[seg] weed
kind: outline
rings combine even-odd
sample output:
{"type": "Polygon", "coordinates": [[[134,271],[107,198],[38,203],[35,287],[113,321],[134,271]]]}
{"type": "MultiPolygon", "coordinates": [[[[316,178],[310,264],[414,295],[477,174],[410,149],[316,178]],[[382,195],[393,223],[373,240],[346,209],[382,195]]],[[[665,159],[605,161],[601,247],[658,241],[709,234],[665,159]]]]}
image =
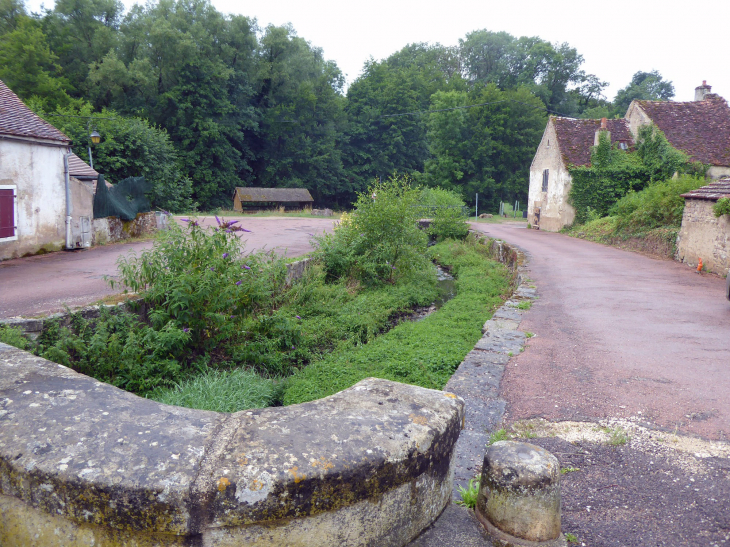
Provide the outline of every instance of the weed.
{"type": "Polygon", "coordinates": [[[475,478],[470,480],[467,489],[459,485],[457,487],[459,493],[462,499],[456,502],[458,505],[466,507],[470,509],[475,509],[480,487],[480,478],[475,478]]]}
{"type": "Polygon", "coordinates": [[[532,305],[532,301],[528,300],[524,301],[523,301],[518,304],[517,308],[521,310],[528,310],[530,309],[532,305]]]}
{"type": "Polygon", "coordinates": [[[503,428],[492,433],[486,446],[490,446],[495,443],[501,441],[511,440],[512,436],[503,428]]]}
{"type": "Polygon", "coordinates": [[[565,533],[565,539],[570,543],[574,543],[578,544],[579,540],[577,536],[573,534],[568,532],[569,533],[565,533]]]}
{"type": "Polygon", "coordinates": [[[518,421],[511,426],[511,429],[515,436],[521,438],[535,438],[539,435],[534,431],[535,429],[535,424],[530,422],[526,422],[518,421]]]}
{"type": "Polygon", "coordinates": [[[630,439],[627,431],[620,427],[618,427],[609,430],[609,439],[608,444],[612,446],[621,446],[626,444],[630,439]]]}
{"type": "Polygon", "coordinates": [[[568,473],[580,471],[580,468],[576,468],[571,466],[567,466],[560,469],[561,474],[566,474],[568,473]]]}
{"type": "Polygon", "coordinates": [[[525,333],[527,339],[534,337],[536,335],[533,333],[528,331],[528,332],[525,333]]]}

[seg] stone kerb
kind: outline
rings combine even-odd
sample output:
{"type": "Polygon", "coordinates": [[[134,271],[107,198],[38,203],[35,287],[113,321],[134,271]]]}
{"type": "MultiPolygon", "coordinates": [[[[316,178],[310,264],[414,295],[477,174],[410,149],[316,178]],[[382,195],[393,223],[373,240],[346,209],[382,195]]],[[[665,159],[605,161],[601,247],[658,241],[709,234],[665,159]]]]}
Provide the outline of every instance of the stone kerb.
{"type": "Polygon", "coordinates": [[[371,378],[331,397],[290,407],[259,409],[226,414],[168,406],[131,394],[5,344],[0,344],[0,545],[303,545],[404,545],[430,524],[450,501],[453,481],[453,451],[464,419],[464,402],[452,394],[371,378]]]}

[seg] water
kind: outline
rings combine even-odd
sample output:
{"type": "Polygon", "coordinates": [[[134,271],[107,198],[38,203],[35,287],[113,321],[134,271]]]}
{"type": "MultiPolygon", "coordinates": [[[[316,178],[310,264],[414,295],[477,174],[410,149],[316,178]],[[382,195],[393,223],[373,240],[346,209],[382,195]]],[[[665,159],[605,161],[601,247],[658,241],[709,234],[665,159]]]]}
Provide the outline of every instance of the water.
{"type": "Polygon", "coordinates": [[[444,270],[437,266],[437,277],[439,293],[433,304],[435,310],[439,309],[456,295],[456,286],[454,277],[444,270]]]}

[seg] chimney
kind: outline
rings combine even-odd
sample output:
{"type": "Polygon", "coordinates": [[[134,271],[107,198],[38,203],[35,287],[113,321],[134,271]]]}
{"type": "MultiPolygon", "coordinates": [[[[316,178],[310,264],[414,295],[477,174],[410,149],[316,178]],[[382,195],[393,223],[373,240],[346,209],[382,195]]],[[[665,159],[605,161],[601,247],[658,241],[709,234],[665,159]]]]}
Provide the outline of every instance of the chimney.
{"type": "Polygon", "coordinates": [[[701,101],[705,99],[705,96],[711,93],[711,86],[706,84],[706,80],[703,80],[702,85],[695,88],[695,101],[701,101]]]}
{"type": "Polygon", "coordinates": [[[601,132],[606,132],[610,141],[611,134],[607,127],[607,118],[603,117],[600,121],[600,128],[595,132],[594,141],[594,146],[597,146],[599,143],[599,136],[601,132]]]}

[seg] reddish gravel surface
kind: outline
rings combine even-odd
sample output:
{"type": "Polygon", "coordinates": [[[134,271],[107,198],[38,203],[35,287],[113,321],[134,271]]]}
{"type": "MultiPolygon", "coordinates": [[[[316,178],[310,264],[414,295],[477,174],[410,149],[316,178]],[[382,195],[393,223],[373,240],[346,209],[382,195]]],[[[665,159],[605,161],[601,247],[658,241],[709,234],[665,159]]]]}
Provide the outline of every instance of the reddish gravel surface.
{"type": "Polygon", "coordinates": [[[502,395],[508,403],[507,420],[541,417],[551,420],[593,420],[609,417],[640,416],[648,425],[726,441],[730,435],[730,303],[724,297],[725,281],[716,275],[699,275],[687,266],[672,261],[660,260],[559,234],[530,230],[519,224],[475,224],[471,227],[521,247],[529,254],[528,275],[536,284],[539,297],[519,326],[523,331],[536,333],[523,353],[511,360],[501,384],[502,395]]]}
{"type": "MultiPolygon", "coordinates": [[[[116,261],[119,256],[133,250],[138,253],[152,246],[151,240],[139,242],[114,244],[81,251],[61,252],[0,262],[0,319],[17,316],[30,316],[64,310],[64,304],[73,307],[87,305],[114,293],[104,279],[105,275],[112,276],[116,275],[116,261]]],[[[298,256],[309,252],[312,248],[310,244],[311,234],[320,234],[325,231],[331,231],[334,221],[328,219],[268,217],[243,217],[240,224],[252,232],[240,234],[246,242],[246,250],[275,249],[279,254],[287,256],[298,256]]],[[[200,217],[201,224],[209,226],[216,224],[214,217],[200,217]]]]}

